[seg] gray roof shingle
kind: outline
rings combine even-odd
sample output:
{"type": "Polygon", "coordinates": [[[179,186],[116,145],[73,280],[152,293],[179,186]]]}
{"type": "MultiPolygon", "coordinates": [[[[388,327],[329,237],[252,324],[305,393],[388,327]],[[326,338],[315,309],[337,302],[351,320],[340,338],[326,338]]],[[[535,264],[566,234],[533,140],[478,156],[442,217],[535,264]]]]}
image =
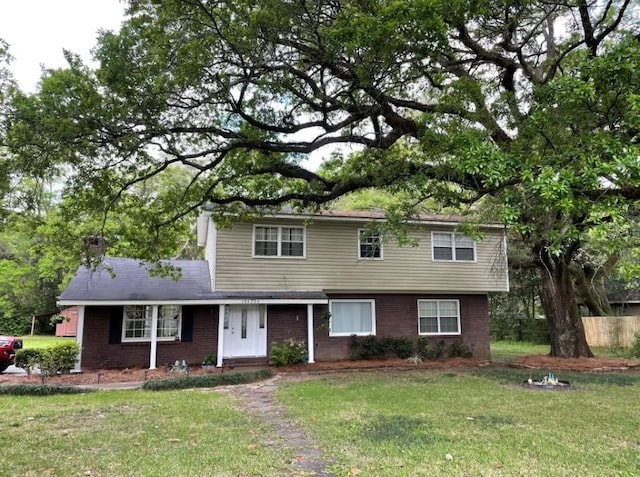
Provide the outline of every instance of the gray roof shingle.
{"type": "Polygon", "coordinates": [[[191,300],[206,298],[211,295],[209,267],[205,260],[164,260],[160,262],[181,269],[180,279],[176,280],[170,277],[160,277],[150,276],[148,270],[139,260],[126,258],[105,258],[95,271],[84,266],[80,267],[67,287],[59,297],[59,301],[116,301],[191,300]]]}

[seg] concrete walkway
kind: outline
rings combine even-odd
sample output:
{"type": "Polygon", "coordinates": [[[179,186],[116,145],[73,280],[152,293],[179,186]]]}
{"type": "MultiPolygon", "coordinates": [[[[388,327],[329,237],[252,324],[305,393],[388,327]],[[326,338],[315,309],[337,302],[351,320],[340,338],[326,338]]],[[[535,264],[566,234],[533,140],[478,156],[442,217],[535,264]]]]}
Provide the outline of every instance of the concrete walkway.
{"type": "Polygon", "coordinates": [[[214,388],[215,391],[229,394],[241,400],[251,414],[268,424],[274,431],[276,438],[264,442],[265,445],[274,446],[279,446],[292,452],[293,456],[292,466],[306,476],[329,477],[334,476],[326,470],[330,463],[323,457],[321,449],[310,435],[306,434],[287,416],[284,407],[276,402],[274,394],[279,383],[294,380],[299,380],[300,377],[278,375],[265,381],[241,385],[214,388]]]}

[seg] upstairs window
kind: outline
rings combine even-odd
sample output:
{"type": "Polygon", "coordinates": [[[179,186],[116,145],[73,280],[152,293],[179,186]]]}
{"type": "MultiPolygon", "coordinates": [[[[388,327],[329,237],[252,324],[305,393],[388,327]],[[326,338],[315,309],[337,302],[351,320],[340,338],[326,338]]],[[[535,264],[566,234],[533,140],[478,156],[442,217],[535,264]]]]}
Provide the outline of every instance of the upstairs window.
{"type": "Polygon", "coordinates": [[[305,229],[302,227],[278,226],[254,226],[254,238],[253,257],[304,257],[305,251],[305,229]]]}
{"type": "Polygon", "coordinates": [[[359,235],[359,259],[383,259],[382,250],[382,236],[378,233],[361,229],[358,231],[359,235]]]}
{"type": "Polygon", "coordinates": [[[433,260],[454,261],[475,261],[476,257],[475,250],[475,243],[472,239],[461,234],[438,232],[432,232],[432,252],[433,260]]]}

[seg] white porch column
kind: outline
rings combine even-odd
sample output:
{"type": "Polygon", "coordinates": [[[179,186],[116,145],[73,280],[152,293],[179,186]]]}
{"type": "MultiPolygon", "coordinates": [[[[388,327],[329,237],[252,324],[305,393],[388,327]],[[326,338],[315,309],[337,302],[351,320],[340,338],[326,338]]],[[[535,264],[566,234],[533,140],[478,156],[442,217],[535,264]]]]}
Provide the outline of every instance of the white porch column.
{"type": "Polygon", "coordinates": [[[219,316],[218,337],[217,358],[216,367],[223,367],[223,358],[224,342],[223,344],[224,336],[224,329],[225,309],[225,305],[220,304],[219,307],[219,316]]]}
{"type": "Polygon", "coordinates": [[[76,341],[78,347],[78,353],[76,363],[74,367],[74,371],[81,371],[81,363],[83,347],[84,322],[85,314],[85,305],[78,305],[77,318],[76,341]]]}
{"type": "Polygon", "coordinates": [[[150,356],[149,363],[150,361],[149,369],[157,369],[157,341],[158,319],[158,305],[153,305],[152,308],[151,334],[151,343],[150,356]]]}
{"type": "Polygon", "coordinates": [[[308,343],[308,363],[315,363],[315,358],[314,354],[315,348],[314,337],[313,314],[313,304],[307,304],[307,319],[308,335],[307,339],[308,343]]]}

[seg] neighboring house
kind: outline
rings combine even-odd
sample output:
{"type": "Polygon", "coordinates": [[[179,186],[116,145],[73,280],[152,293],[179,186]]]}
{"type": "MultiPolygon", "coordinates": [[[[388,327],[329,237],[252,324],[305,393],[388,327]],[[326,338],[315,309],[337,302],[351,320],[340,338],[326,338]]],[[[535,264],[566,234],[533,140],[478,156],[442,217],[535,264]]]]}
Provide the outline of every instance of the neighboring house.
{"type": "Polygon", "coordinates": [[[153,368],[180,360],[198,364],[208,352],[217,356],[217,365],[250,359],[266,362],[270,343],[292,338],[308,342],[308,361],[348,359],[352,336],[404,337],[451,341],[462,340],[472,345],[476,356],[489,356],[488,311],[488,292],[508,291],[505,232],[501,225],[482,225],[483,240],[474,241],[455,231],[464,218],[449,216],[423,216],[409,226],[408,237],[413,244],[400,246],[395,239],[385,240],[368,225],[385,220],[381,214],[365,212],[325,212],[310,216],[284,212],[249,223],[236,223],[230,228],[219,229],[207,216],[199,220],[199,242],[205,246],[205,261],[167,261],[182,270],[181,279],[151,277],[136,260],[107,258],[96,272],[81,267],[59,300],[60,305],[78,305],[77,340],[82,347],[80,366],[89,368],[107,366],[153,368]]]}

